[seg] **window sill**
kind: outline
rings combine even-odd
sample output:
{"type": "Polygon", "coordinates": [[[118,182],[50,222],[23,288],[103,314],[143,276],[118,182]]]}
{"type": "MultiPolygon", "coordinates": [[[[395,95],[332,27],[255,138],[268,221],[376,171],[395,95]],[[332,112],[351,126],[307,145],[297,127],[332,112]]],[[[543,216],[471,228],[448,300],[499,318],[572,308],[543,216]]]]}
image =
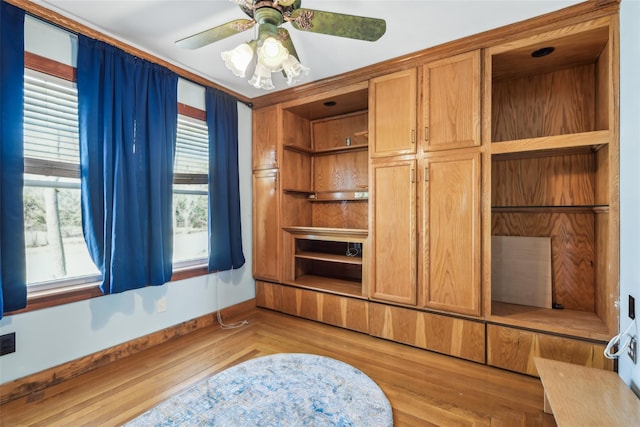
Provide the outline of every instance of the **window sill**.
{"type": "MultiPolygon", "coordinates": [[[[13,315],[74,302],[99,297],[105,295],[100,291],[98,282],[93,282],[80,285],[76,285],[39,291],[29,292],[27,299],[27,306],[22,309],[4,313],[4,316],[13,315]]],[[[170,282],[173,282],[199,276],[209,274],[208,269],[206,265],[199,265],[178,269],[174,271],[170,282]]]]}

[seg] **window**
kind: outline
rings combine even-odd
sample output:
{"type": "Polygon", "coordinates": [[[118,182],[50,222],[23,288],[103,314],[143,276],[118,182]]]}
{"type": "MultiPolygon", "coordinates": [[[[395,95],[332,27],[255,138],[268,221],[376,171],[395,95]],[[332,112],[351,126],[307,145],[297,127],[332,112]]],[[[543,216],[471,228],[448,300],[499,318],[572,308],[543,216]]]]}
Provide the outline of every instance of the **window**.
{"type": "Polygon", "coordinates": [[[202,113],[199,118],[192,117],[196,114],[189,114],[193,109],[179,108],[176,148],[174,171],[173,201],[174,205],[174,234],[173,257],[174,267],[205,263],[208,253],[208,134],[207,126],[202,113]]]}
{"type": "Polygon", "coordinates": [[[32,290],[58,286],[62,283],[69,284],[81,283],[99,280],[99,272],[91,260],[83,236],[81,220],[77,102],[77,92],[75,83],[32,70],[25,69],[24,138],[25,174],[24,199],[25,241],[26,247],[27,285],[32,290]]]}
{"type": "MultiPolygon", "coordinates": [[[[38,292],[51,289],[98,282],[101,275],[91,259],[83,236],[80,195],[79,152],[77,93],[74,68],[31,53],[25,52],[24,154],[25,158],[24,210],[27,276],[27,286],[31,295],[45,295],[38,292]]],[[[208,134],[204,111],[179,103],[179,111],[176,146],[174,192],[174,269],[206,264],[208,252],[208,134]]],[[[199,268],[185,269],[173,277],[183,278],[207,273],[199,268]]],[[[95,295],[94,291],[83,294],[86,298],[95,295]]],[[[38,307],[51,305],[52,301],[38,307]]]]}

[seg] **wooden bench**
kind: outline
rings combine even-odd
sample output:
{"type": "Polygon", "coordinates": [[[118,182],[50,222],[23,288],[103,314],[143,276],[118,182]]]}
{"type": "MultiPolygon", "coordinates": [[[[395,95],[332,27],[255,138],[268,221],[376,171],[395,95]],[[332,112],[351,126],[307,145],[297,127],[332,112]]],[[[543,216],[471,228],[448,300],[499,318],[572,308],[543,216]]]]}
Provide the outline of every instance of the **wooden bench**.
{"type": "Polygon", "coordinates": [[[591,426],[640,426],[640,401],[631,390],[620,378],[615,372],[581,366],[564,362],[540,358],[533,358],[544,389],[544,412],[553,414],[558,426],[578,426],[582,427],[591,426]]]}

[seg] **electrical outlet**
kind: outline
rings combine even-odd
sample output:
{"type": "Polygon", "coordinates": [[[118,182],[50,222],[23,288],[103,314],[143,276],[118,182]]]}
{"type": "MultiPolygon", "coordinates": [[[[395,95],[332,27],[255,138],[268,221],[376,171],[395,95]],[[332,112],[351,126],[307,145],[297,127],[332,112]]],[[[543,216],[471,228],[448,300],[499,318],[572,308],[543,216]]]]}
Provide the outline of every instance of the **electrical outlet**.
{"type": "Polygon", "coordinates": [[[632,360],[635,365],[637,362],[637,342],[635,337],[632,337],[628,348],[627,353],[632,360]]]}
{"type": "Polygon", "coordinates": [[[14,331],[13,333],[11,333],[0,336],[0,356],[16,352],[15,339],[16,335],[14,331]]]}
{"type": "Polygon", "coordinates": [[[165,297],[161,297],[163,298],[158,299],[156,303],[156,312],[158,313],[165,312],[167,309],[167,298],[165,297]]]}
{"type": "Polygon", "coordinates": [[[635,319],[635,299],[633,296],[629,295],[628,298],[628,314],[629,318],[634,319],[635,319]]]}

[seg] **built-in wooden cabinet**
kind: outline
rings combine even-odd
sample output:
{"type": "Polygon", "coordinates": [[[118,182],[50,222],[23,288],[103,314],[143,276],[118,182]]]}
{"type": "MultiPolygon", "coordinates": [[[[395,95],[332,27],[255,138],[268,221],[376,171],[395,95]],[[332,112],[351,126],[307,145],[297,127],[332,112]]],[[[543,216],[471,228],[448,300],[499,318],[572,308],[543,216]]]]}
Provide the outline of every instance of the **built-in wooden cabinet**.
{"type": "Polygon", "coordinates": [[[483,36],[405,57],[385,74],[378,65],[360,82],[352,75],[318,85],[318,92],[254,110],[254,276],[259,280],[256,293],[257,305],[454,356],[535,376],[534,356],[609,369],[613,367],[601,352],[618,327],[619,200],[618,93],[618,24],[615,4],[593,5],[590,14],[567,12],[536,21],[511,26],[483,36]]]}
{"type": "Polygon", "coordinates": [[[252,231],[253,235],[253,274],[255,278],[278,281],[281,277],[280,272],[280,252],[279,201],[279,172],[276,168],[254,172],[252,181],[253,189],[253,208],[252,213],[254,218],[252,231]]]}
{"type": "Polygon", "coordinates": [[[252,129],[253,134],[252,157],[253,170],[270,169],[278,168],[279,164],[279,151],[278,147],[280,137],[279,130],[282,124],[282,120],[279,108],[277,105],[253,110],[252,129]]]}
{"type": "Polygon", "coordinates": [[[279,145],[280,131],[282,124],[281,112],[278,106],[272,106],[253,111],[253,122],[252,126],[253,134],[252,159],[253,169],[252,183],[253,187],[252,207],[253,223],[252,233],[253,241],[252,253],[253,271],[254,277],[266,280],[280,280],[281,262],[280,253],[281,241],[279,224],[280,220],[280,199],[279,145]]]}
{"type": "Polygon", "coordinates": [[[457,357],[481,363],[485,363],[485,326],[483,322],[387,305],[371,302],[370,307],[370,334],[379,337],[457,357]]]}
{"type": "Polygon", "coordinates": [[[389,114],[413,110],[407,106],[418,105],[412,91],[386,89],[393,93],[392,103],[383,95],[385,85],[398,85],[415,77],[413,69],[371,81],[371,88],[376,87],[377,93],[370,92],[370,112],[371,142],[370,163],[372,192],[370,208],[372,252],[371,295],[373,299],[477,316],[481,315],[480,240],[481,161],[479,149],[468,150],[480,144],[480,51],[471,52],[428,63],[420,67],[422,78],[418,90],[421,94],[421,138],[403,143],[402,134],[388,124],[389,114]]]}
{"type": "Polygon", "coordinates": [[[412,305],[417,304],[417,245],[416,241],[417,223],[416,192],[416,159],[410,158],[371,163],[372,198],[371,203],[371,240],[372,244],[371,263],[371,297],[375,299],[412,305]]]}
{"type": "Polygon", "coordinates": [[[612,369],[613,361],[605,358],[604,353],[605,344],[596,343],[531,331],[490,324],[487,327],[487,363],[493,366],[527,374],[538,377],[534,362],[534,357],[539,357],[591,367],[605,369],[612,369]]]}
{"type": "Polygon", "coordinates": [[[475,50],[470,52],[431,62],[421,66],[422,80],[422,99],[421,110],[422,126],[418,127],[422,134],[421,144],[424,151],[431,151],[480,146],[481,69],[480,65],[481,57],[480,50],[475,50]]]}
{"type": "Polygon", "coordinates": [[[480,239],[481,167],[480,154],[477,150],[469,151],[451,150],[426,157],[422,162],[422,173],[419,210],[422,214],[421,224],[420,267],[420,284],[419,288],[421,306],[451,312],[479,316],[481,312],[481,250],[480,239]]]}
{"type": "Polygon", "coordinates": [[[371,145],[370,150],[370,157],[375,158],[412,154],[416,154],[417,130],[417,71],[414,67],[406,70],[375,78],[370,81],[369,94],[369,109],[371,121],[375,124],[371,127],[370,134],[371,145]]]}
{"type": "Polygon", "coordinates": [[[484,264],[485,272],[485,313],[492,321],[589,339],[608,340],[617,330],[618,267],[618,153],[616,103],[616,49],[617,19],[606,17],[576,24],[492,47],[485,51],[485,118],[483,136],[490,151],[486,174],[490,204],[486,211],[484,264]],[[512,259],[515,255],[529,258],[529,265],[519,265],[514,269],[512,259]],[[502,292],[508,286],[514,293],[502,292]]]}

